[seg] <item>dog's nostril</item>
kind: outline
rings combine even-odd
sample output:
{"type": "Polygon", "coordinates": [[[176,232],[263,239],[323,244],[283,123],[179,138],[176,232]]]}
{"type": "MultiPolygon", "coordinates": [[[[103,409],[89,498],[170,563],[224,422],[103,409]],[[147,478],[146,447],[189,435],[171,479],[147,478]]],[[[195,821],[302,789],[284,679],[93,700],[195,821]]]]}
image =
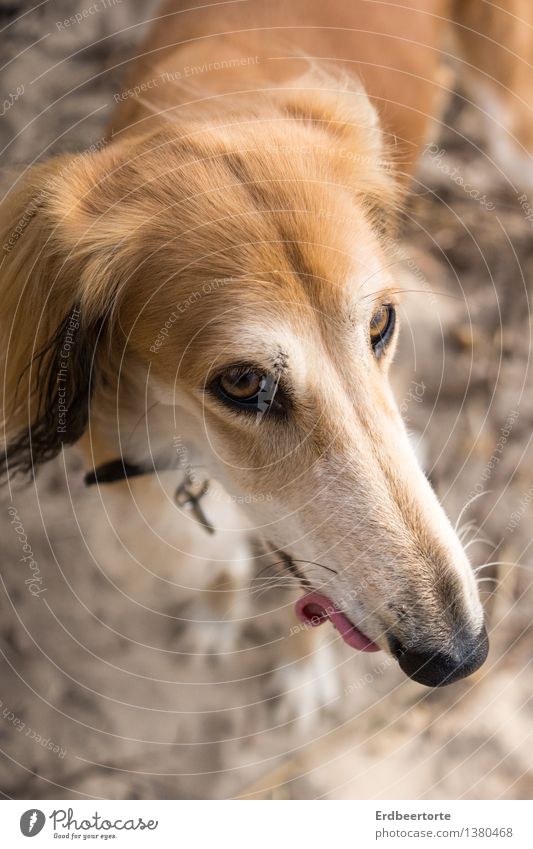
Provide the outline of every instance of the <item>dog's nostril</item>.
{"type": "Polygon", "coordinates": [[[468,676],[478,669],[485,661],[488,651],[488,636],[484,626],[481,631],[475,638],[468,640],[463,640],[460,648],[452,654],[444,652],[429,651],[420,647],[405,647],[398,641],[394,639],[389,639],[391,653],[398,661],[401,669],[410,677],[419,683],[432,687],[443,686],[454,682],[468,676]]]}
{"type": "Polygon", "coordinates": [[[387,638],[388,640],[390,651],[394,658],[398,660],[403,654],[407,653],[408,649],[396,638],[389,634],[387,638]]]}

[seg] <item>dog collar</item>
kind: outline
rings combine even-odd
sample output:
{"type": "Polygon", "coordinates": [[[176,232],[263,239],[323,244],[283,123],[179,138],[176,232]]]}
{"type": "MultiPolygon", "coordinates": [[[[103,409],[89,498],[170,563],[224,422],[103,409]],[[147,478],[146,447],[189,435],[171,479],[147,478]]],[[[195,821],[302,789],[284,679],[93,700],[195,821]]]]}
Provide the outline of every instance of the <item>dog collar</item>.
{"type": "MultiPolygon", "coordinates": [[[[188,472],[183,480],[175,490],[174,499],[179,508],[190,510],[198,522],[208,534],[214,534],[215,529],[202,508],[201,501],[208,491],[209,487],[209,480],[195,481],[188,472]]],[[[141,465],[129,463],[123,458],[118,458],[96,467],[85,475],[84,480],[86,486],[116,482],[153,473],[159,469],[156,465],[149,469],[141,465]]]]}
{"type": "Polygon", "coordinates": [[[130,463],[122,458],[118,458],[101,465],[86,474],[84,478],[84,482],[87,487],[96,484],[102,484],[115,482],[151,473],[156,469],[147,469],[140,465],[130,463]]]}

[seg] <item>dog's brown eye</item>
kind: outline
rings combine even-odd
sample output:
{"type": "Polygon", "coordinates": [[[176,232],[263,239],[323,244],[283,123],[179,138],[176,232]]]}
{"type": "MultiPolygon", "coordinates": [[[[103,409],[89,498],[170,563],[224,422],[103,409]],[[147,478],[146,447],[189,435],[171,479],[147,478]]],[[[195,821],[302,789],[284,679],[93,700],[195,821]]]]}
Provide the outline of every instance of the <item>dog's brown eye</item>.
{"type": "Polygon", "coordinates": [[[263,414],[270,411],[279,415],[286,412],[287,398],[278,385],[278,379],[274,374],[266,373],[252,367],[240,366],[232,366],[218,376],[211,385],[211,391],[228,406],[236,410],[250,413],[263,414]]]}
{"type": "Polygon", "coordinates": [[[265,382],[265,376],[255,371],[243,371],[237,368],[231,368],[220,376],[220,386],[224,393],[232,399],[239,401],[244,401],[252,399],[259,393],[265,382]]]}
{"type": "Polygon", "coordinates": [[[387,342],[391,337],[395,322],[395,311],[392,305],[388,304],[383,304],[376,310],[371,319],[370,324],[370,341],[373,349],[377,356],[379,356],[387,342]]]}

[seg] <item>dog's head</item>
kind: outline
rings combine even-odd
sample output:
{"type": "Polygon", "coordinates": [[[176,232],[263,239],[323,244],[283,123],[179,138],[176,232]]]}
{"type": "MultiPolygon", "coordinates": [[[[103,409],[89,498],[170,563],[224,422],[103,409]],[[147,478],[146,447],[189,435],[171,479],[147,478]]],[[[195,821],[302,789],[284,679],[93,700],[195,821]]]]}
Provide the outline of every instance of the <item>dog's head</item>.
{"type": "Polygon", "coordinates": [[[4,367],[4,427],[7,470],[28,470],[81,437],[90,419],[107,459],[117,453],[117,436],[129,445],[128,461],[142,462],[148,449],[128,437],[147,409],[159,411],[151,451],[166,451],[176,436],[202,450],[204,463],[242,502],[273,547],[287,553],[286,564],[308,589],[296,610],[309,625],[331,618],[348,644],[361,649],[386,648],[412,678],[433,686],[467,675],[484,661],[487,649],[482,610],[468,559],[414,456],[386,377],[398,336],[398,290],[388,261],[396,187],[383,160],[381,135],[372,109],[361,91],[299,93],[286,91],[249,109],[231,113],[226,122],[166,123],[143,135],[126,138],[90,155],[62,158],[30,172],[3,211],[2,325],[6,343],[4,367]]]}

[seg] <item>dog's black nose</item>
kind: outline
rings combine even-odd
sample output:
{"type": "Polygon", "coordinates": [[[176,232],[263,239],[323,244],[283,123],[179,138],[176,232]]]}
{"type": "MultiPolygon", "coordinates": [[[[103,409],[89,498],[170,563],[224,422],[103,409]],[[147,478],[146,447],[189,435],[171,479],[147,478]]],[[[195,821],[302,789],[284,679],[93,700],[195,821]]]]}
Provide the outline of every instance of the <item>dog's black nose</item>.
{"type": "Polygon", "coordinates": [[[488,653],[489,643],[485,626],[475,638],[462,639],[459,647],[451,653],[429,651],[420,647],[406,648],[396,641],[391,641],[391,651],[398,661],[401,669],[411,678],[417,682],[430,687],[444,686],[466,677],[478,669],[484,662],[488,653]]]}

